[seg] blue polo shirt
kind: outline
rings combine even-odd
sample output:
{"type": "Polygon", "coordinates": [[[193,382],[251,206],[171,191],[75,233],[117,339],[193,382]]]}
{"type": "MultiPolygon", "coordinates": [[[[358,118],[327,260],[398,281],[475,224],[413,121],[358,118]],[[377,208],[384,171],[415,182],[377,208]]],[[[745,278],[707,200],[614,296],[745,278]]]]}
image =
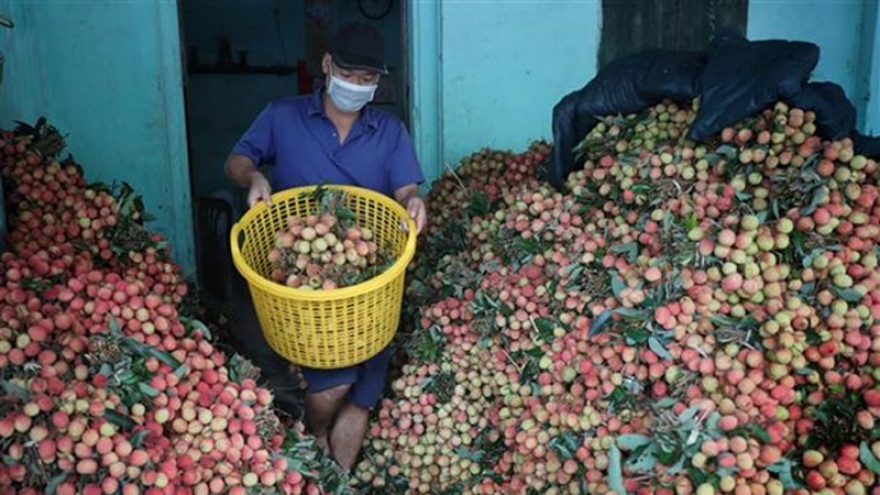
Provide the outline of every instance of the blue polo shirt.
{"type": "Polygon", "coordinates": [[[424,177],[415,153],[413,143],[402,122],[395,116],[369,106],[365,107],[351,129],[344,143],[340,143],[336,129],[325,113],[321,99],[323,87],[310,95],[282,98],[269,103],[233,148],[233,152],[249,157],[256,165],[273,163],[272,186],[274,191],[322,183],[361,186],[392,197],[395,190],[409,184],[424,182],[424,177]]]}

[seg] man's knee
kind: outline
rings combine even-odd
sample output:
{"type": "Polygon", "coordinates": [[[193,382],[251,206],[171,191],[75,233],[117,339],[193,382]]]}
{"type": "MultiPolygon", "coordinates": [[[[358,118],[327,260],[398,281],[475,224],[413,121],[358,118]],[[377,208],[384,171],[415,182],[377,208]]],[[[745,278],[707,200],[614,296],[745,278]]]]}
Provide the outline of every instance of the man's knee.
{"type": "Polygon", "coordinates": [[[351,389],[352,384],[345,384],[336,386],[317,392],[307,392],[307,395],[314,400],[320,402],[320,403],[329,405],[335,403],[341,403],[351,389]]]}

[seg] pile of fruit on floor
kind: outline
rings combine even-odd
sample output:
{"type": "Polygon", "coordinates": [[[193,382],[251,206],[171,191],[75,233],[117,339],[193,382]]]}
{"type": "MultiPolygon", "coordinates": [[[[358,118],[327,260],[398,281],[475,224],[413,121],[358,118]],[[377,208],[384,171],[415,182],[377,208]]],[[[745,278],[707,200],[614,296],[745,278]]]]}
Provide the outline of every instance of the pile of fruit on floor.
{"type": "Polygon", "coordinates": [[[57,139],[50,130],[21,128],[3,135],[3,176],[10,189],[11,250],[2,257],[0,364],[4,398],[0,406],[0,488],[6,493],[171,493],[580,494],[880,494],[880,209],[877,162],[855,154],[848,139],[829,143],[816,136],[815,114],[779,103],[731,127],[704,144],[685,139],[697,107],[666,102],[637,115],[606,117],[581,142],[582,165],[559,191],[539,179],[550,154],[550,144],[537,141],[522,153],[481,149],[436,180],[428,197],[430,224],[409,273],[398,367],[372,419],[361,462],[349,477],[317,452],[297,419],[273,414],[271,393],[257,386],[256,370],[240,356],[223,352],[187,306],[187,287],[160,239],[144,230],[141,204],[132,189],[87,186],[77,164],[58,160],[57,139]]]}

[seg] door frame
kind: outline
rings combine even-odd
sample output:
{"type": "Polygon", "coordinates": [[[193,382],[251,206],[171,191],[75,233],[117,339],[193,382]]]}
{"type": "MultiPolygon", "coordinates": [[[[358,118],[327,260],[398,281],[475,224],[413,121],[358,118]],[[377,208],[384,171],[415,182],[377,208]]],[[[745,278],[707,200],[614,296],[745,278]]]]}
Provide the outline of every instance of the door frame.
{"type": "Polygon", "coordinates": [[[409,104],[410,127],[417,154],[427,178],[427,184],[440,175],[445,168],[443,146],[442,83],[442,9],[440,0],[417,0],[406,4],[406,30],[408,37],[406,46],[408,57],[408,79],[407,89],[409,104]]]}

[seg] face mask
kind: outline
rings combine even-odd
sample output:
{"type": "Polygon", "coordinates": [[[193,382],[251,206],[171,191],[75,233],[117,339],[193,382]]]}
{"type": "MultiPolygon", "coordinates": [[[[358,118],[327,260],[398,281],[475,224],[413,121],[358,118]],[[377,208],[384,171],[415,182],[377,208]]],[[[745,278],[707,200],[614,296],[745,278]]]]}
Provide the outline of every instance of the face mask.
{"type": "Polygon", "coordinates": [[[335,76],[331,73],[328,88],[328,93],[335,106],[341,111],[347,113],[354,113],[360,110],[369,102],[373,99],[377,86],[376,84],[365,86],[355,84],[335,76]]]}

